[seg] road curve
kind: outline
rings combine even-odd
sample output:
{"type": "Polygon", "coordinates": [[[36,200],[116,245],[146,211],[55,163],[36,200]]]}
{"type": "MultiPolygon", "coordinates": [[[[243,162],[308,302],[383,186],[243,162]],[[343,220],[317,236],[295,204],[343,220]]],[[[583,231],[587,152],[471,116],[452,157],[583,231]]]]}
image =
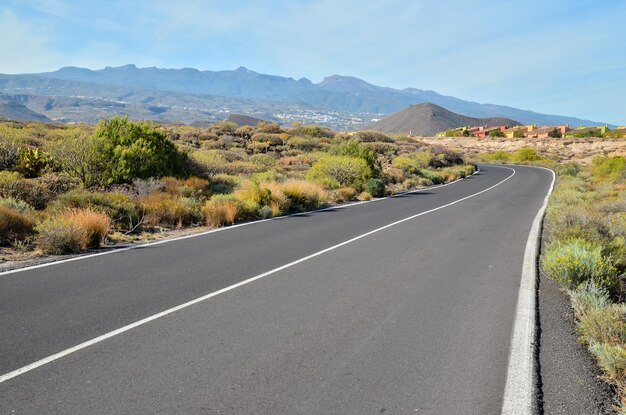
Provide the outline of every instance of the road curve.
{"type": "Polygon", "coordinates": [[[500,411],[524,250],[530,226],[550,186],[552,175],[545,170],[523,167],[484,166],[476,176],[447,186],[365,204],[258,223],[177,241],[0,276],[0,376],[132,323],[363,235],[351,242],[274,273],[129,330],[0,383],[0,413],[318,413],[347,413],[494,414],[500,411]],[[367,235],[367,233],[412,216],[416,217],[367,235]]]}

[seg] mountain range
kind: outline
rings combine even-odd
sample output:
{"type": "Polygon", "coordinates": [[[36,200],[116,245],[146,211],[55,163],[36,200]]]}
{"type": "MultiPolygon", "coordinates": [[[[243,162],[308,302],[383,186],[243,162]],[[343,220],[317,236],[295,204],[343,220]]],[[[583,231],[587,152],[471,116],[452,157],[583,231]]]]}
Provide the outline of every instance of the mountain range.
{"type": "Polygon", "coordinates": [[[371,125],[370,129],[386,133],[399,133],[410,134],[420,136],[433,136],[437,133],[452,129],[468,126],[484,126],[489,127],[505,125],[510,127],[520,125],[517,121],[501,117],[479,118],[469,117],[454,113],[434,104],[428,103],[412,105],[407,108],[371,125]]]}
{"type": "Polygon", "coordinates": [[[401,90],[373,85],[363,80],[348,76],[333,75],[316,84],[305,78],[297,79],[258,73],[242,67],[235,70],[215,71],[202,71],[191,68],[176,69],[138,68],[134,64],[96,70],[74,67],[65,67],[53,72],[15,75],[0,75],[0,94],[4,100],[18,103],[37,113],[56,121],[96,122],[99,118],[120,114],[128,114],[133,118],[178,122],[209,121],[226,118],[230,112],[249,114],[259,118],[277,118],[284,122],[303,121],[341,129],[360,129],[376,120],[414,104],[429,102],[469,117],[507,117],[526,124],[550,125],[567,124],[572,126],[585,125],[600,125],[605,123],[558,115],[543,114],[500,105],[482,104],[439,94],[433,91],[410,88],[401,90]]]}

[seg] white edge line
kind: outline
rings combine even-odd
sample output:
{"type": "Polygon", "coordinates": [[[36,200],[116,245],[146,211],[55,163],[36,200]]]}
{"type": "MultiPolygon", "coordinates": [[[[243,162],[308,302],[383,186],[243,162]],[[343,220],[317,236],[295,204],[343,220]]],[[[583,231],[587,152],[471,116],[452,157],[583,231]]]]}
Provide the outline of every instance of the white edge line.
{"type": "MultiPolygon", "coordinates": [[[[385,197],[378,198],[368,201],[362,201],[340,205],[327,207],[319,209],[253,221],[240,223],[230,226],[222,227],[188,235],[173,238],[169,238],[158,241],[138,244],[122,248],[114,248],[107,251],[90,254],[78,255],[70,258],[57,260],[44,263],[0,272],[0,277],[6,275],[67,263],[105,255],[114,254],[136,249],[204,236],[213,233],[226,231],[237,228],[275,220],[279,220],[287,218],[306,215],[317,212],[349,208],[363,204],[376,202],[409,194],[417,193],[448,186],[459,182],[465,179],[460,179],[452,182],[422,189],[418,189],[400,193],[385,197]]],[[[478,168],[470,177],[482,171],[478,168]]]]}
{"type": "Polygon", "coordinates": [[[152,321],[234,289],[278,272],[346,245],[368,236],[399,224],[427,214],[456,204],[484,193],[498,186],[512,178],[517,173],[514,169],[507,167],[501,167],[512,171],[513,173],[494,185],[481,191],[441,206],[413,215],[378,228],[340,243],[276,268],[224,288],[166,310],[104,334],[52,355],[0,376],[0,383],[1,383],[73,353],[145,324],[152,321]]]}
{"type": "Polygon", "coordinates": [[[556,176],[555,171],[541,167],[536,167],[552,172],[552,182],[543,203],[534,219],[527,241],[524,255],[521,279],[510,346],[506,380],[501,415],[531,415],[534,410],[535,387],[534,376],[535,366],[534,361],[535,341],[537,258],[539,253],[542,223],[549,199],[555,184],[556,176]]]}

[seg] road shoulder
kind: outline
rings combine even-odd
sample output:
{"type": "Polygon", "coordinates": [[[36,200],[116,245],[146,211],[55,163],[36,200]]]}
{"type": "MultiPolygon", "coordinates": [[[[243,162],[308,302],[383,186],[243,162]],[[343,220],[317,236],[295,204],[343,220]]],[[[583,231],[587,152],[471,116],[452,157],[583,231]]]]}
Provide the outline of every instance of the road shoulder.
{"type": "Polygon", "coordinates": [[[540,338],[539,359],[542,389],[542,414],[583,414],[587,415],[614,414],[613,407],[614,394],[608,385],[601,380],[601,372],[593,358],[577,340],[574,317],[569,298],[550,280],[542,275],[539,282],[538,304],[540,327],[540,338]]]}

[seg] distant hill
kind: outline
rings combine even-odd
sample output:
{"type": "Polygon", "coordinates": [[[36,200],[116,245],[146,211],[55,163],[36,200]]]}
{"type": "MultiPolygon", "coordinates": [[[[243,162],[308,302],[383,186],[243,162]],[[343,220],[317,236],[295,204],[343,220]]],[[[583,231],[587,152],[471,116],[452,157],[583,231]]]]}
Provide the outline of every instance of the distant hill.
{"type": "Polygon", "coordinates": [[[497,126],[501,125],[514,126],[520,125],[519,122],[507,118],[499,117],[479,118],[469,117],[452,112],[432,103],[423,103],[425,104],[412,105],[405,109],[379,121],[368,127],[373,130],[385,133],[403,133],[422,136],[433,136],[440,132],[455,128],[467,126],[497,126]]]}
{"type": "Polygon", "coordinates": [[[50,118],[31,110],[25,106],[13,100],[0,97],[0,118],[15,121],[28,121],[47,122],[51,122],[50,118]]]}
{"type": "Polygon", "coordinates": [[[239,126],[257,126],[261,122],[270,123],[276,121],[272,121],[258,118],[248,115],[240,114],[235,114],[231,113],[225,121],[233,122],[239,126]]]}
{"type": "Polygon", "coordinates": [[[586,126],[603,125],[607,123],[558,115],[544,114],[500,105],[482,104],[415,88],[399,89],[377,86],[351,76],[333,75],[316,84],[305,78],[298,79],[258,73],[243,67],[234,70],[204,71],[192,68],[173,69],[139,68],[132,64],[95,70],[68,66],[49,73],[13,75],[0,75],[0,93],[7,95],[30,95],[28,102],[22,104],[40,113],[39,102],[48,102],[43,97],[50,98],[51,103],[43,114],[56,121],[90,122],[119,113],[129,114],[133,118],[171,122],[218,121],[228,113],[260,114],[281,119],[285,123],[300,121],[325,125],[332,128],[347,129],[361,128],[382,115],[391,114],[411,105],[429,102],[469,117],[503,117],[517,120],[523,124],[586,126]]]}

